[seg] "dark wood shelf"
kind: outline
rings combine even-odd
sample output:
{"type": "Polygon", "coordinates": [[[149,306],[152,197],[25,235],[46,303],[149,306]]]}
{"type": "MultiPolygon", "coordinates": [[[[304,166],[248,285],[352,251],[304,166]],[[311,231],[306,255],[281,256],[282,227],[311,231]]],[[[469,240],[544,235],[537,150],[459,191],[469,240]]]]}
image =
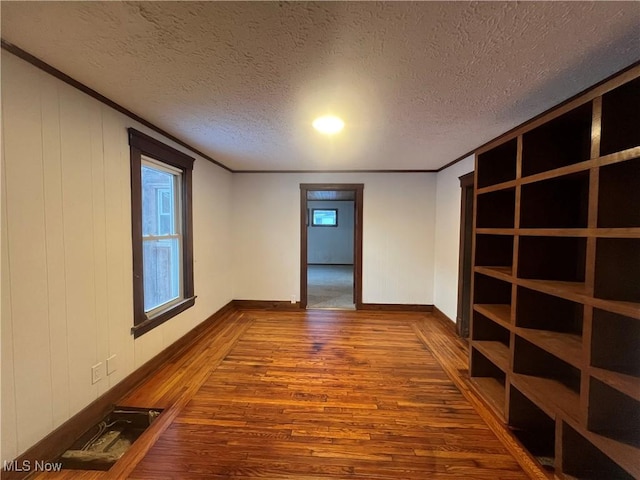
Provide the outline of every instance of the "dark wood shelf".
{"type": "Polygon", "coordinates": [[[579,394],[567,387],[559,381],[554,379],[514,373],[511,377],[513,385],[520,390],[548,415],[555,419],[558,411],[560,411],[566,416],[573,419],[575,422],[579,422],[579,414],[580,398],[579,394]]]}
{"type": "Polygon", "coordinates": [[[475,340],[472,343],[474,347],[484,355],[499,368],[505,372],[509,370],[510,356],[510,352],[508,347],[499,341],[475,340]]]}
{"type": "Polygon", "coordinates": [[[501,235],[509,235],[513,236],[515,233],[515,229],[511,228],[477,228],[476,230],[476,234],[480,234],[501,235]]]}
{"type": "Polygon", "coordinates": [[[609,385],[632,398],[635,400],[640,401],[640,377],[635,376],[601,368],[591,366],[588,371],[591,376],[609,385]]]}
{"type": "Polygon", "coordinates": [[[506,329],[511,329],[511,324],[510,320],[511,312],[511,306],[506,304],[474,304],[474,310],[496,322],[506,329]]]}
{"type": "Polygon", "coordinates": [[[486,400],[488,404],[499,416],[503,421],[505,418],[505,386],[497,379],[489,377],[472,377],[470,381],[474,387],[478,390],[482,397],[486,400]]]}
{"type": "Polygon", "coordinates": [[[512,268],[503,266],[476,266],[474,270],[479,273],[501,280],[510,282],[513,280],[512,273],[512,268]]]}
{"type": "Polygon", "coordinates": [[[559,358],[577,368],[581,368],[582,348],[582,339],[579,335],[545,330],[539,330],[523,328],[516,328],[516,334],[559,358]]]}
{"type": "Polygon", "coordinates": [[[551,280],[525,279],[517,279],[517,284],[540,292],[583,303],[589,298],[588,290],[584,282],[575,282],[551,280]]]}
{"type": "Polygon", "coordinates": [[[560,478],[592,479],[640,479],[640,127],[640,65],[635,66],[561,107],[538,118],[509,135],[508,140],[491,142],[476,154],[476,182],[470,371],[476,389],[501,416],[505,414],[514,434],[533,456],[542,457],[560,478]]]}
{"type": "Polygon", "coordinates": [[[517,185],[517,181],[515,180],[508,181],[477,189],[477,193],[480,194],[489,193],[501,190],[505,190],[513,188],[517,185]]]}
{"type": "Polygon", "coordinates": [[[531,175],[520,178],[516,181],[516,184],[523,185],[551,179],[581,172],[585,172],[596,166],[598,160],[594,159],[590,159],[567,166],[545,171],[541,173],[531,175]]]}

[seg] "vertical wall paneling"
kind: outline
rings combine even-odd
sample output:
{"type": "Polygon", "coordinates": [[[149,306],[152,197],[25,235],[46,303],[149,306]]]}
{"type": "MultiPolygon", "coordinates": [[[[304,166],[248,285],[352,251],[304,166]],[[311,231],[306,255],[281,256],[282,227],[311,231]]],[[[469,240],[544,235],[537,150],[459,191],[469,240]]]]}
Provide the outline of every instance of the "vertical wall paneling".
{"type": "Polygon", "coordinates": [[[3,50],[2,55],[3,172],[2,205],[2,452],[0,460],[16,458],[69,418],[232,299],[230,260],[230,208],[231,174],[199,158],[196,169],[199,178],[194,184],[193,200],[199,223],[193,227],[197,305],[135,341],[132,336],[132,277],[130,181],[127,127],[134,126],[176,147],[176,145],[117,112],[3,50]],[[105,375],[96,385],[91,385],[91,366],[102,361],[105,375]],[[106,377],[106,358],[116,354],[116,372],[106,377]]]}
{"type": "Polygon", "coordinates": [[[95,298],[95,266],[93,236],[93,229],[90,113],[87,101],[82,94],[68,86],[64,85],[60,89],[61,148],[62,157],[64,225],[67,296],[67,313],[70,387],[73,394],[69,404],[72,415],[97,397],[97,385],[91,385],[91,366],[95,364],[97,357],[96,345],[95,298]]]}
{"type": "Polygon", "coordinates": [[[11,296],[14,374],[16,398],[16,413],[18,433],[18,447],[21,451],[43,436],[52,426],[50,351],[48,317],[47,272],[42,152],[41,112],[39,95],[32,95],[39,90],[38,76],[31,75],[20,64],[13,75],[3,81],[11,93],[3,95],[4,134],[7,212],[7,247],[10,253],[9,264],[11,275],[11,296]]]}
{"type": "Polygon", "coordinates": [[[108,349],[109,329],[107,307],[108,303],[107,292],[106,234],[105,189],[103,145],[102,110],[101,105],[91,101],[89,105],[91,153],[91,176],[93,231],[94,275],[94,284],[95,296],[94,315],[96,327],[96,362],[102,362],[102,369],[103,375],[102,380],[97,383],[98,395],[104,393],[109,387],[106,372],[106,360],[108,356],[108,349]]]}
{"type": "Polygon", "coordinates": [[[55,82],[48,75],[40,74],[40,97],[42,112],[42,128],[44,196],[48,295],[49,337],[51,352],[51,365],[53,426],[56,427],[69,418],[69,391],[66,301],[64,233],[63,228],[64,222],[62,200],[62,178],[58,90],[55,82]]]}
{"type": "Polygon", "coordinates": [[[116,371],[107,377],[109,386],[112,387],[117,383],[129,372],[133,370],[133,344],[130,340],[130,328],[132,324],[131,308],[127,308],[127,299],[132,289],[126,290],[130,277],[125,270],[127,245],[130,251],[130,233],[125,227],[130,221],[129,210],[123,200],[128,174],[128,164],[122,151],[125,132],[116,113],[104,107],[102,117],[103,150],[105,159],[104,168],[105,221],[106,225],[105,237],[106,273],[106,293],[108,300],[106,307],[106,313],[108,325],[108,356],[116,354],[116,371]]]}
{"type": "Polygon", "coordinates": [[[15,395],[13,351],[13,334],[11,308],[9,257],[7,223],[7,213],[5,158],[4,150],[6,145],[2,142],[2,170],[0,174],[2,182],[1,217],[1,232],[0,245],[2,245],[1,271],[1,332],[0,337],[1,343],[0,347],[1,351],[0,365],[1,371],[1,381],[0,390],[2,394],[2,400],[0,404],[0,430],[1,434],[0,449],[0,461],[14,458],[18,453],[15,395]]]}

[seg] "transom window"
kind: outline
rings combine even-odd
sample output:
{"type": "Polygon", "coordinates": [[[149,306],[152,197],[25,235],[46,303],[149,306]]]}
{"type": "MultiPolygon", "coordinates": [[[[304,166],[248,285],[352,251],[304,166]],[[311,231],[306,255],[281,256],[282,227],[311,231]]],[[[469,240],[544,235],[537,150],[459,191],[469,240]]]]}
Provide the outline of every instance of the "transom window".
{"type": "Polygon", "coordinates": [[[193,305],[195,301],[193,282],[193,263],[191,197],[191,175],[194,159],[134,129],[129,129],[129,141],[131,149],[132,215],[134,306],[134,325],[132,329],[134,336],[138,336],[152,329],[193,305]]]}

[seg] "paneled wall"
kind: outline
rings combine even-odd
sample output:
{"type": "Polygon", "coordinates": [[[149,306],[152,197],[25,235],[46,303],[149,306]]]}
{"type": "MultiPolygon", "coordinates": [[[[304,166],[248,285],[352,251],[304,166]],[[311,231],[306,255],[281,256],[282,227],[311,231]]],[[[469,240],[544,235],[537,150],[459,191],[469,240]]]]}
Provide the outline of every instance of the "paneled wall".
{"type": "Polygon", "coordinates": [[[289,300],[293,294],[299,299],[300,274],[300,183],[364,183],[363,218],[363,303],[433,304],[433,283],[435,200],[435,173],[343,173],[286,174],[282,173],[250,174],[236,173],[233,177],[232,223],[233,229],[234,298],[258,300],[289,300]]]}
{"type": "Polygon", "coordinates": [[[459,177],[474,170],[474,159],[473,155],[452,166],[439,172],[437,176],[436,212],[435,229],[434,296],[434,304],[451,319],[455,320],[457,312],[457,304],[459,265],[461,192],[459,177]]]}
{"type": "Polygon", "coordinates": [[[88,96],[42,72],[10,54],[2,52],[2,358],[2,448],[0,460],[11,460],[232,299],[230,251],[231,174],[197,156],[194,171],[194,241],[196,306],[135,341],[129,332],[132,325],[132,279],[129,152],[126,128],[132,126],[190,154],[185,150],[88,96]],[[117,354],[117,370],[92,386],[91,366],[117,354]]]}

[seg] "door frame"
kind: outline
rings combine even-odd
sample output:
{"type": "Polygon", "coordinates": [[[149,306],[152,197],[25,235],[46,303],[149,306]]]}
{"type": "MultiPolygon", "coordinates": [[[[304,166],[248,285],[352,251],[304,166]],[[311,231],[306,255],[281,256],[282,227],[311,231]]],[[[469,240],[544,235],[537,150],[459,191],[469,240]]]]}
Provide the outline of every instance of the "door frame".
{"type": "Polygon", "coordinates": [[[473,212],[474,206],[473,202],[474,190],[474,171],[459,177],[461,190],[460,236],[459,255],[458,294],[458,299],[456,321],[456,330],[459,336],[465,338],[469,336],[470,317],[472,313],[471,284],[472,269],[471,271],[472,255],[473,227],[473,212]],[[471,202],[471,212],[466,211],[469,199],[471,202]]]}
{"type": "Polygon", "coordinates": [[[307,286],[308,253],[307,236],[308,215],[307,202],[307,191],[355,191],[355,196],[354,203],[355,207],[354,226],[354,303],[356,309],[362,309],[362,255],[363,233],[363,194],[364,184],[348,184],[318,183],[310,184],[304,183],[300,185],[300,237],[301,241],[300,250],[301,255],[300,260],[300,309],[306,309],[308,300],[307,286]]]}

